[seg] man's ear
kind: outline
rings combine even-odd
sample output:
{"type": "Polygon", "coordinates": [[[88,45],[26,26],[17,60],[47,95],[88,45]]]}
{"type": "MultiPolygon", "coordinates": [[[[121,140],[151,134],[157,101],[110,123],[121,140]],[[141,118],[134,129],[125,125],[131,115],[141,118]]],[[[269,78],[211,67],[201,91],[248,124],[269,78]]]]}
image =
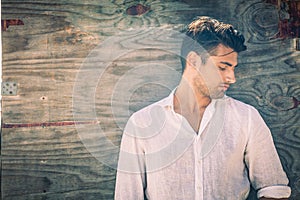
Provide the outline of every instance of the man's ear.
{"type": "Polygon", "coordinates": [[[192,67],[195,67],[200,66],[202,62],[201,61],[201,56],[196,53],[197,52],[191,51],[190,51],[187,56],[186,59],[187,66],[188,65],[192,67]]]}

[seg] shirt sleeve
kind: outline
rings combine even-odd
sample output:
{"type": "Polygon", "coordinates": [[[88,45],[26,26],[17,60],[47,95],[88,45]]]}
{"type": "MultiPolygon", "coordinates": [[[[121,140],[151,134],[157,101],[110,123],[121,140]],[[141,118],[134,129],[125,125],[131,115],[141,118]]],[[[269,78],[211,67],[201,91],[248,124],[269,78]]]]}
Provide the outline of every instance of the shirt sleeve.
{"type": "Polygon", "coordinates": [[[250,123],[248,124],[249,136],[245,154],[245,161],[249,171],[249,177],[252,185],[257,191],[257,197],[259,198],[263,197],[270,198],[287,198],[291,195],[291,190],[288,184],[288,179],[283,169],[273,141],[271,133],[269,129],[263,120],[260,115],[255,109],[250,112],[250,123]]]}
{"type": "Polygon", "coordinates": [[[122,137],[120,150],[119,157],[118,166],[116,178],[115,193],[115,200],[140,200],[144,199],[144,191],[146,186],[145,173],[145,165],[144,152],[139,141],[139,138],[135,136],[135,131],[133,126],[128,126],[128,124],[133,122],[133,118],[130,118],[124,130],[122,137]]]}

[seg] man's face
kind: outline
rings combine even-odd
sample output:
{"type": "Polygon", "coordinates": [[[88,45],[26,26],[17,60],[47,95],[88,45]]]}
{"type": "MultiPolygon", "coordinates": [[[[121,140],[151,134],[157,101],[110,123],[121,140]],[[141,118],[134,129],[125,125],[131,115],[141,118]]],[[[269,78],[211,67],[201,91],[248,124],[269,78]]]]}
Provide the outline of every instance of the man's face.
{"type": "Polygon", "coordinates": [[[231,49],[220,44],[216,49],[215,56],[211,56],[207,59],[205,64],[202,63],[200,67],[198,67],[199,75],[195,76],[193,81],[195,86],[202,95],[215,99],[222,98],[227,90],[230,86],[232,84],[236,82],[234,69],[237,65],[237,60],[238,54],[231,49]]]}

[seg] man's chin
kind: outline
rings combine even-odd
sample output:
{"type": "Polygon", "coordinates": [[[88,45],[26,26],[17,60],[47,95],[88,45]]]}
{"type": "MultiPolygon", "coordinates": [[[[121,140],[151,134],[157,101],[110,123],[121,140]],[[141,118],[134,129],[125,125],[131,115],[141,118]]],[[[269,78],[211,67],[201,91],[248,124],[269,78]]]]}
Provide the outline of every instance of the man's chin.
{"type": "Polygon", "coordinates": [[[223,92],[214,93],[216,94],[211,94],[210,97],[212,99],[220,99],[224,98],[225,94],[225,92],[221,91],[223,92]]]}

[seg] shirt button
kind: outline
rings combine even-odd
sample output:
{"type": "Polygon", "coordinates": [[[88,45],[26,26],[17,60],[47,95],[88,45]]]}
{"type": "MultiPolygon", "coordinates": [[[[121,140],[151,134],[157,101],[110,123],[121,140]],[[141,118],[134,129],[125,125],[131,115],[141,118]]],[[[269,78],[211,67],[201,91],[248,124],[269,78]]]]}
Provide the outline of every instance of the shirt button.
{"type": "Polygon", "coordinates": [[[166,108],[164,109],[171,110],[172,108],[172,107],[168,105],[164,107],[166,108]]]}

